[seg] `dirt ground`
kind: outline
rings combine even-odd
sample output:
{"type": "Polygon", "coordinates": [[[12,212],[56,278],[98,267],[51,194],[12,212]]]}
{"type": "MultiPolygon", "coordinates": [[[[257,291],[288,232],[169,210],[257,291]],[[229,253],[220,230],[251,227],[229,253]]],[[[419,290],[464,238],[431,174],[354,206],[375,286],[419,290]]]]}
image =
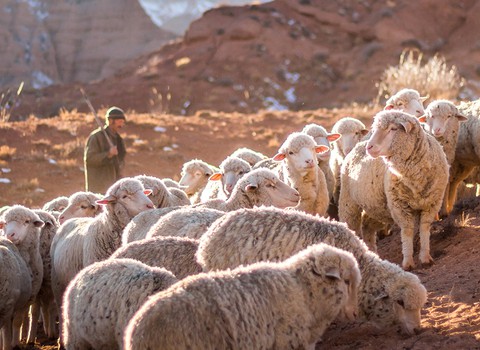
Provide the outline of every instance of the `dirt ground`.
{"type": "MultiPolygon", "coordinates": [[[[422,333],[406,338],[393,328],[380,332],[369,325],[357,323],[332,325],[316,348],[319,349],[480,349],[480,269],[478,265],[480,246],[480,200],[473,198],[456,214],[434,224],[432,229],[431,248],[435,263],[432,267],[414,270],[428,290],[428,301],[422,313],[422,333]]],[[[290,132],[301,130],[305,124],[315,122],[330,129],[334,122],[344,116],[355,116],[362,119],[368,127],[373,114],[372,109],[357,107],[346,110],[320,110],[304,112],[264,112],[253,115],[235,114],[226,114],[204,111],[191,116],[128,114],[128,127],[123,132],[129,152],[125,171],[126,175],[144,174],[179,179],[182,164],[190,159],[198,158],[217,166],[227,155],[239,147],[249,147],[270,156],[274,155],[278,147],[290,132]]],[[[95,128],[94,117],[74,112],[48,119],[31,118],[22,122],[0,122],[0,205],[22,204],[32,208],[40,207],[46,202],[60,195],[69,195],[84,188],[82,156],[84,142],[89,132],[95,128]]],[[[379,240],[379,253],[381,257],[397,263],[401,262],[400,238],[398,232],[379,240]]],[[[24,348],[33,349],[52,349],[55,342],[40,338],[37,344],[24,348]]]]}

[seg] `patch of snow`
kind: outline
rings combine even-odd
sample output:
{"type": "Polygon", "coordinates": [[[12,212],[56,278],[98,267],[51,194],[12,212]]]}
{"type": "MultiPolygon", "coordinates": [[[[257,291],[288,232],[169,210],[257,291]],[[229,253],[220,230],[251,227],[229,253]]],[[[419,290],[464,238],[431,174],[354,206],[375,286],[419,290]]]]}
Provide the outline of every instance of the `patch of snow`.
{"type": "Polygon", "coordinates": [[[164,148],[163,146],[163,151],[167,152],[172,151],[173,151],[173,148],[166,146],[164,148]]]}
{"type": "Polygon", "coordinates": [[[177,144],[172,144],[172,148],[175,149],[179,148],[179,145],[177,144]]]}
{"type": "Polygon", "coordinates": [[[3,183],[7,184],[11,183],[11,180],[7,178],[0,178],[0,183],[3,183]]]}
{"type": "Polygon", "coordinates": [[[292,87],[290,88],[284,92],[284,95],[286,99],[289,103],[295,103],[297,100],[297,98],[295,94],[295,89],[296,88],[292,87]]]}
{"type": "Polygon", "coordinates": [[[35,89],[40,89],[49,86],[53,84],[53,80],[41,71],[34,71],[32,74],[32,87],[35,89]]]}
{"type": "Polygon", "coordinates": [[[293,72],[293,73],[286,71],[284,74],[285,78],[289,83],[294,84],[298,82],[301,76],[299,73],[293,72]]]}
{"type": "Polygon", "coordinates": [[[268,111],[283,111],[288,110],[288,107],[284,105],[283,105],[277,100],[273,97],[266,97],[263,102],[264,105],[268,111]]]}
{"type": "Polygon", "coordinates": [[[4,173],[10,173],[11,171],[11,169],[9,168],[1,168],[1,171],[4,173]]]}
{"type": "Polygon", "coordinates": [[[154,126],[154,130],[155,132],[159,132],[163,133],[166,132],[166,128],[165,127],[157,126],[155,128],[154,126]]]}
{"type": "Polygon", "coordinates": [[[48,161],[50,164],[58,164],[56,163],[58,162],[53,159],[49,158],[48,161]]]}

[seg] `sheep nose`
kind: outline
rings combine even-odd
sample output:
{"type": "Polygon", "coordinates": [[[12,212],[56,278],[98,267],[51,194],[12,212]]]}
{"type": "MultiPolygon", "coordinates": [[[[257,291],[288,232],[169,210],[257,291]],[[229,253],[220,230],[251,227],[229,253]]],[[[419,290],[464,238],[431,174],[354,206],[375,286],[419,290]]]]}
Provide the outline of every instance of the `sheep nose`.
{"type": "Polygon", "coordinates": [[[233,185],[231,184],[227,184],[226,187],[227,192],[231,192],[233,188],[233,185]]]}
{"type": "Polygon", "coordinates": [[[16,232],[12,232],[7,234],[7,238],[11,240],[11,239],[15,238],[16,234],[16,232]]]}
{"type": "Polygon", "coordinates": [[[64,221],[65,219],[65,218],[64,214],[63,216],[62,214],[59,218],[59,220],[58,220],[61,225],[64,221]]]}
{"type": "Polygon", "coordinates": [[[153,209],[154,207],[154,205],[149,203],[149,204],[146,205],[148,209],[153,209]]]}
{"type": "Polygon", "coordinates": [[[373,148],[373,145],[371,145],[367,144],[367,150],[369,150],[373,148]]]}

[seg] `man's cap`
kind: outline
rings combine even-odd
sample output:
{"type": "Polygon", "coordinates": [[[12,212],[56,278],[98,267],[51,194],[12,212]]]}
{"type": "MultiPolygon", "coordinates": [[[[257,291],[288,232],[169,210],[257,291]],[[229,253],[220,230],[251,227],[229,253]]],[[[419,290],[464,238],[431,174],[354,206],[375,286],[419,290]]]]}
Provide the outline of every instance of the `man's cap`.
{"type": "Polygon", "coordinates": [[[106,118],[111,119],[122,119],[126,120],[126,118],[124,112],[121,108],[113,106],[108,109],[105,115],[106,118]]]}

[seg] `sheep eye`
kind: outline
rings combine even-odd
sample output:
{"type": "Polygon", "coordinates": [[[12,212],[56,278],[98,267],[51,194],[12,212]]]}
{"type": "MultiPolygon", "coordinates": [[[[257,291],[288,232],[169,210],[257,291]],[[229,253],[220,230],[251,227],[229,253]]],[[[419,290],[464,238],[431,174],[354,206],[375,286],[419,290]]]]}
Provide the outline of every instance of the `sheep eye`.
{"type": "Polygon", "coordinates": [[[393,127],[389,130],[392,131],[397,131],[398,129],[399,128],[393,127]]]}
{"type": "Polygon", "coordinates": [[[26,224],[28,225],[30,222],[30,220],[26,220],[25,223],[26,224]]]}
{"type": "Polygon", "coordinates": [[[87,206],[83,205],[81,205],[81,209],[87,209],[87,206]]]}
{"type": "Polygon", "coordinates": [[[398,106],[402,106],[405,104],[402,102],[398,102],[397,104],[398,106]]]}
{"type": "Polygon", "coordinates": [[[128,196],[129,195],[124,195],[123,194],[122,199],[126,199],[128,196]]]}
{"type": "Polygon", "coordinates": [[[241,171],[237,174],[242,175],[245,173],[242,171],[241,171]]]}
{"type": "Polygon", "coordinates": [[[292,151],[287,152],[290,154],[288,155],[293,155],[295,153],[292,151]]]}
{"type": "Polygon", "coordinates": [[[266,185],[268,186],[266,187],[275,188],[275,184],[271,183],[270,183],[266,185]]]}

